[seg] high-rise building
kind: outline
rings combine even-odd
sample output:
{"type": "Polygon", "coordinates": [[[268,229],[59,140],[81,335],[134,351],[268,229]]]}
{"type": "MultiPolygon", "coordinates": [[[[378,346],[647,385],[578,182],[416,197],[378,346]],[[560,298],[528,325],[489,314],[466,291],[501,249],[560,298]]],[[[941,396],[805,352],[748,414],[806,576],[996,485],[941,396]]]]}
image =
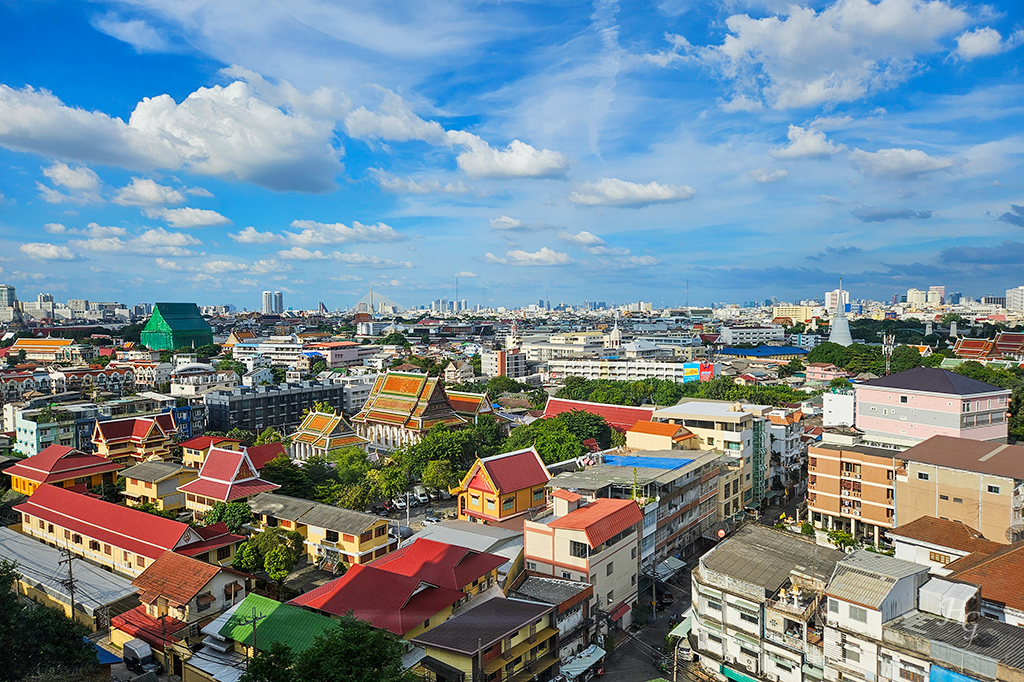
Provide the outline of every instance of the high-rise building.
{"type": "Polygon", "coordinates": [[[17,302],[15,287],[10,285],[0,285],[0,307],[15,307],[17,302]]]}
{"type": "Polygon", "coordinates": [[[950,292],[946,297],[946,303],[952,305],[957,305],[961,303],[962,297],[962,292],[950,292]]]}
{"type": "Polygon", "coordinates": [[[273,312],[277,314],[281,314],[284,310],[283,303],[283,294],[279,291],[275,291],[273,294],[273,312]]]}
{"type": "Polygon", "coordinates": [[[845,306],[850,303],[850,299],[849,292],[841,289],[825,292],[825,308],[830,312],[836,311],[841,302],[843,308],[843,312],[845,312],[845,306]]]}
{"type": "Polygon", "coordinates": [[[1013,289],[1009,289],[1006,291],[1005,302],[1006,309],[1015,311],[1024,312],[1024,286],[1020,286],[1013,289]]]}
{"type": "Polygon", "coordinates": [[[937,294],[938,298],[938,304],[942,304],[946,302],[945,299],[945,286],[935,285],[929,286],[929,303],[932,303],[932,294],[937,294]]]}
{"type": "Polygon", "coordinates": [[[274,308],[273,292],[269,291],[264,291],[262,294],[262,301],[261,312],[266,315],[273,314],[274,308]]]}
{"type": "Polygon", "coordinates": [[[907,290],[906,299],[907,304],[911,306],[923,306],[928,305],[928,292],[912,288],[907,290]]]}

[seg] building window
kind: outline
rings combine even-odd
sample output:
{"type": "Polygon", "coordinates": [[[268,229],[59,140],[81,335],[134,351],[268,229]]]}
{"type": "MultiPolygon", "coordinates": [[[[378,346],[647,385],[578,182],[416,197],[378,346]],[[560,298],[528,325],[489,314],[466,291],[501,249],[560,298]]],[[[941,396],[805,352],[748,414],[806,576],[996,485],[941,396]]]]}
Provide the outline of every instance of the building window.
{"type": "Polygon", "coordinates": [[[988,485],[987,488],[987,492],[995,494],[1000,494],[1000,487],[995,485],[988,485]]]}
{"type": "Polygon", "coordinates": [[[900,396],[900,402],[903,403],[907,403],[908,401],[908,397],[906,396],[900,396]]]}
{"type": "Polygon", "coordinates": [[[631,558],[634,559],[636,558],[637,552],[636,548],[635,547],[631,549],[631,558]]]}
{"type": "Polygon", "coordinates": [[[633,574],[631,577],[631,585],[635,586],[636,584],[637,578],[636,574],[633,574]]]}
{"type": "Polygon", "coordinates": [[[486,501],[486,509],[489,511],[494,511],[495,509],[495,500],[489,497],[486,501]]]}
{"type": "Polygon", "coordinates": [[[561,576],[564,579],[569,580],[573,579],[571,573],[564,571],[562,571],[561,576]]]}
{"type": "Polygon", "coordinates": [[[226,559],[230,556],[231,552],[230,544],[227,546],[217,548],[217,560],[222,561],[226,559]]]}
{"type": "Polygon", "coordinates": [[[740,616],[741,620],[751,623],[756,625],[758,622],[758,618],[743,612],[740,612],[740,616]]]}
{"type": "Polygon", "coordinates": [[[509,497],[502,500],[502,511],[511,511],[514,507],[515,501],[515,497],[509,497]]]}
{"type": "Polygon", "coordinates": [[[82,536],[78,534],[74,534],[72,540],[74,544],[82,544],[83,540],[82,536]]]}
{"type": "Polygon", "coordinates": [[[108,555],[108,556],[112,554],[112,549],[110,545],[108,544],[104,544],[103,546],[103,550],[104,554],[108,555]]]}
{"type": "Polygon", "coordinates": [[[139,568],[144,568],[146,565],[145,560],[142,556],[136,555],[137,560],[137,564],[139,568]]]}
{"type": "Polygon", "coordinates": [[[722,607],[721,603],[713,600],[707,599],[706,602],[708,608],[714,610],[721,611],[722,607]]]}
{"type": "Polygon", "coordinates": [[[964,499],[955,497],[953,499],[954,504],[955,503],[962,503],[964,499]]]}
{"type": "Polygon", "coordinates": [[[860,652],[852,649],[844,649],[844,658],[848,661],[859,663],[861,659],[860,652]]]}
{"type": "Polygon", "coordinates": [[[613,562],[609,562],[607,565],[606,572],[606,576],[611,576],[613,572],[613,562]]]}
{"type": "Polygon", "coordinates": [[[579,558],[587,558],[589,548],[587,544],[575,541],[570,541],[570,555],[579,558]]]}
{"type": "Polygon", "coordinates": [[[475,506],[479,506],[480,502],[480,496],[476,494],[472,494],[470,497],[470,501],[471,505],[475,506]]]}
{"type": "Polygon", "coordinates": [[[430,625],[430,619],[428,618],[424,621],[423,626],[424,628],[428,628],[430,625]]]}
{"type": "Polygon", "coordinates": [[[100,543],[94,540],[90,540],[89,543],[89,549],[92,551],[99,551],[100,549],[100,543]]]}
{"type": "Polygon", "coordinates": [[[838,602],[834,599],[829,598],[828,603],[828,611],[834,613],[839,613],[839,607],[838,602]]]}
{"type": "Polygon", "coordinates": [[[326,541],[331,542],[338,542],[339,536],[339,532],[332,530],[326,530],[325,537],[326,541]]]}
{"type": "Polygon", "coordinates": [[[922,480],[926,481],[930,480],[930,476],[928,473],[924,472],[918,472],[917,475],[918,480],[922,480]]]}
{"type": "Polygon", "coordinates": [[[387,534],[387,525],[381,525],[376,528],[374,532],[375,537],[379,537],[383,536],[387,534]]]}
{"type": "Polygon", "coordinates": [[[526,566],[527,570],[536,570],[538,565],[534,562],[526,561],[526,566]]]}
{"type": "Polygon", "coordinates": [[[940,500],[944,501],[948,501],[949,500],[949,496],[944,494],[940,494],[939,496],[940,500]]]}
{"type": "Polygon", "coordinates": [[[930,552],[929,557],[930,561],[945,565],[946,564],[950,563],[950,556],[946,555],[936,552],[930,552]]]}
{"type": "Polygon", "coordinates": [[[610,604],[609,605],[613,602],[614,596],[614,591],[609,591],[607,594],[607,604],[610,604]]]}
{"type": "Polygon", "coordinates": [[[535,502],[542,501],[545,496],[545,490],[542,488],[538,488],[533,491],[533,501],[535,502]]]}
{"type": "Polygon", "coordinates": [[[866,623],[866,619],[867,615],[866,609],[851,605],[849,607],[849,616],[851,620],[854,620],[859,622],[866,623]]]}

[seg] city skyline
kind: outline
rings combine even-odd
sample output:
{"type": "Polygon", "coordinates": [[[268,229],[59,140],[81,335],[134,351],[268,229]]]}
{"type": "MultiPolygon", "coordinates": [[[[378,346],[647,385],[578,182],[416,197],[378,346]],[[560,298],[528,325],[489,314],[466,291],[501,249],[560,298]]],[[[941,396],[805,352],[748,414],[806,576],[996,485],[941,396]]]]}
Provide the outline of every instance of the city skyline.
{"type": "Polygon", "coordinates": [[[1017,4],[904,0],[815,2],[800,7],[771,2],[740,2],[711,7],[691,3],[462,6],[393,12],[313,4],[289,9],[197,3],[191,8],[141,0],[65,7],[14,3],[0,7],[6,38],[0,45],[0,278],[24,292],[127,301],[190,300],[258,309],[262,291],[282,291],[291,309],[352,307],[370,287],[409,307],[446,297],[494,307],[590,300],[681,303],[704,304],[721,301],[818,299],[842,277],[853,297],[886,300],[894,293],[937,284],[976,297],[1015,287],[1024,258],[1020,63],[1024,15],[1017,4]]]}

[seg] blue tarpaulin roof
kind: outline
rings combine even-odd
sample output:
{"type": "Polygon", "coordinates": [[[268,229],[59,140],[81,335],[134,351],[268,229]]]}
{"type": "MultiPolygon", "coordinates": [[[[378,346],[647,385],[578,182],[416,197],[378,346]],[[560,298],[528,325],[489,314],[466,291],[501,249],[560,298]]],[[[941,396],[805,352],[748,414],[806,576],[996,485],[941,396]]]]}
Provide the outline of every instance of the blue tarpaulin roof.
{"type": "Polygon", "coordinates": [[[693,459],[662,457],[643,457],[611,455],[604,456],[604,463],[610,465],[640,468],[650,468],[672,470],[682,467],[692,462],[693,459]]]}

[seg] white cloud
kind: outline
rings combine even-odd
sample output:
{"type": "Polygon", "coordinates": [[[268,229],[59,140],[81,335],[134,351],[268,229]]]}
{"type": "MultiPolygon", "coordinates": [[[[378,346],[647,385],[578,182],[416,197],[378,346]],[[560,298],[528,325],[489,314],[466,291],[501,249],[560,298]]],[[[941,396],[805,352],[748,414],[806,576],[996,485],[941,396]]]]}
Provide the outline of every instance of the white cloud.
{"type": "Polygon", "coordinates": [[[607,244],[604,240],[588,231],[582,231],[574,235],[567,232],[561,232],[557,235],[559,239],[581,247],[601,245],[607,244]]]}
{"type": "Polygon", "coordinates": [[[186,257],[198,255],[196,252],[186,247],[199,245],[203,242],[188,234],[181,232],[171,232],[162,228],[155,228],[145,231],[136,236],[124,239],[120,236],[112,236],[104,237],[96,236],[80,240],[73,240],[68,243],[72,249],[109,253],[120,253],[159,256],[186,257]]]}
{"type": "Polygon", "coordinates": [[[527,222],[504,215],[498,218],[490,219],[489,224],[493,230],[502,231],[537,232],[553,229],[557,226],[542,222],[527,222]]]}
{"type": "Polygon", "coordinates": [[[75,260],[79,256],[73,251],[65,246],[48,243],[26,243],[19,247],[20,251],[31,258],[41,260],[75,260]]]}
{"type": "Polygon", "coordinates": [[[345,119],[346,130],[351,137],[362,139],[375,138],[398,141],[421,140],[438,146],[445,142],[446,132],[439,123],[422,119],[415,114],[401,97],[388,90],[384,90],[384,96],[380,108],[380,113],[374,113],[364,107],[360,107],[349,114],[345,119]]]}
{"type": "Polygon", "coordinates": [[[809,123],[807,127],[811,129],[828,131],[840,129],[847,127],[853,122],[853,118],[847,114],[842,116],[821,116],[817,117],[809,123]]]}
{"type": "Polygon", "coordinates": [[[730,100],[721,102],[719,106],[724,111],[728,113],[744,112],[749,113],[753,113],[761,110],[764,108],[763,104],[759,101],[743,95],[737,95],[730,100]]]}
{"type": "Polygon", "coordinates": [[[193,196],[197,196],[201,197],[210,198],[214,196],[210,191],[204,188],[200,187],[185,188],[186,193],[193,196]]]}
{"type": "Polygon", "coordinates": [[[694,55],[716,69],[735,87],[738,95],[766,101],[772,108],[783,109],[857,100],[870,92],[888,89],[906,81],[917,69],[917,56],[943,51],[942,40],[963,29],[972,19],[965,10],[945,0],[837,0],[820,11],[794,4],[764,18],[754,18],[746,14],[731,15],[726,21],[728,33],[720,45],[692,48],[694,55]]]}
{"type": "MultiPolygon", "coordinates": [[[[0,84],[0,145],[14,150],[119,166],[131,169],[182,168],[201,174],[250,182],[280,191],[322,192],[335,188],[334,175],[342,170],[340,149],[334,147],[334,120],[328,117],[318,118],[282,104],[274,106],[258,95],[252,84],[238,80],[226,86],[201,87],[178,104],[167,94],[141,100],[136,106],[127,123],[101,112],[69,107],[51,93],[29,87],[18,90],[0,84]]],[[[302,103],[295,90],[281,89],[302,103]]]]}
{"type": "Polygon", "coordinates": [[[184,196],[176,189],[158,184],[153,179],[133,177],[130,184],[120,189],[114,197],[113,202],[124,206],[162,206],[184,202],[184,196]]]}
{"type": "Polygon", "coordinates": [[[782,169],[778,169],[771,171],[767,169],[756,169],[747,171],[747,175],[756,182],[765,184],[778,182],[788,176],[788,171],[782,169]]]}
{"type": "Polygon", "coordinates": [[[455,273],[455,277],[466,278],[476,278],[480,276],[470,271],[464,271],[466,270],[455,273]]]}
{"type": "Polygon", "coordinates": [[[920,150],[899,148],[880,149],[874,153],[856,149],[849,154],[853,166],[863,174],[896,179],[908,179],[917,178],[929,173],[951,168],[954,164],[954,159],[947,157],[933,157],[920,150]]]}
{"type": "Polygon", "coordinates": [[[214,260],[205,263],[197,267],[209,273],[216,273],[239,272],[246,271],[250,268],[246,264],[223,260],[214,260]]]}
{"type": "Polygon", "coordinates": [[[961,34],[957,39],[957,47],[955,51],[956,56],[964,60],[970,61],[979,58],[996,55],[1014,48],[1024,42],[1024,30],[1019,30],[1014,33],[1004,42],[1000,33],[996,30],[989,27],[983,27],[961,34]]]}
{"type": "Polygon", "coordinates": [[[271,232],[259,232],[253,226],[248,226],[238,233],[229,233],[229,237],[233,240],[239,243],[264,244],[282,241],[283,238],[279,235],[271,232]]]}
{"type": "Polygon", "coordinates": [[[62,234],[67,232],[67,228],[63,224],[57,223],[48,223],[44,225],[44,230],[49,233],[54,234],[62,234]]]}
{"type": "Polygon", "coordinates": [[[296,233],[287,231],[284,236],[290,244],[301,246],[332,245],[350,243],[369,243],[392,242],[403,240],[403,236],[388,225],[381,222],[371,225],[365,225],[353,220],[352,228],[341,223],[326,224],[308,220],[296,220],[291,223],[291,227],[302,231],[296,233]]]}
{"type": "Polygon", "coordinates": [[[505,257],[501,258],[495,256],[489,252],[485,254],[485,259],[489,262],[506,265],[525,266],[548,266],[569,264],[575,261],[567,254],[555,251],[547,247],[543,247],[538,251],[533,253],[522,250],[511,250],[506,253],[505,257]]]}
{"type": "Polygon", "coordinates": [[[115,38],[131,45],[138,52],[163,52],[169,49],[169,44],[152,26],[139,19],[123,20],[114,15],[109,14],[93,20],[92,24],[94,28],[115,38]]]}
{"type": "Polygon", "coordinates": [[[249,268],[249,272],[253,274],[276,274],[293,270],[293,266],[288,263],[283,263],[272,258],[270,259],[264,259],[255,261],[249,268]]]}
{"type": "Polygon", "coordinates": [[[43,169],[43,174],[56,185],[78,192],[95,192],[99,190],[102,184],[97,174],[86,166],[73,168],[62,162],[57,162],[52,165],[43,169]]]}
{"type": "Polygon", "coordinates": [[[187,268],[185,268],[176,262],[161,257],[155,258],[155,264],[162,269],[178,272],[184,271],[187,268]]]}
{"type": "Polygon", "coordinates": [[[845,145],[837,145],[827,139],[825,133],[821,131],[808,129],[790,124],[787,135],[789,142],[787,147],[769,150],[769,155],[777,159],[799,159],[803,158],[818,159],[825,159],[839,153],[845,149],[845,145]]]}
{"type": "Polygon", "coordinates": [[[195,228],[225,225],[231,223],[230,219],[213,210],[184,207],[175,209],[157,208],[145,209],[145,213],[148,217],[162,219],[174,228],[195,228]]]}
{"type": "Polygon", "coordinates": [[[383,258],[373,255],[367,255],[355,253],[336,253],[334,254],[337,259],[350,265],[375,267],[384,268],[415,268],[414,263],[407,261],[395,261],[383,258]]]}
{"type": "Polygon", "coordinates": [[[635,183],[612,178],[603,178],[599,181],[583,183],[568,196],[569,201],[580,205],[591,206],[609,206],[639,208],[653,204],[678,202],[691,199],[697,192],[689,186],[661,184],[653,181],[646,184],[635,183]]]}
{"type": "Polygon", "coordinates": [[[311,251],[301,247],[293,247],[289,249],[278,251],[276,256],[289,260],[327,260],[335,257],[330,254],[326,254],[319,250],[311,251]]]}
{"type": "Polygon", "coordinates": [[[449,131],[448,136],[449,141],[463,146],[465,150],[457,156],[457,163],[460,169],[470,177],[497,179],[557,177],[564,174],[568,166],[568,161],[561,153],[548,149],[538,149],[517,139],[512,141],[505,150],[495,149],[477,136],[463,131],[449,131]]]}
{"type": "Polygon", "coordinates": [[[460,181],[444,183],[434,179],[416,180],[409,178],[401,178],[377,169],[370,169],[382,190],[389,192],[415,194],[419,195],[433,193],[462,194],[472,192],[471,188],[460,181]]]}

